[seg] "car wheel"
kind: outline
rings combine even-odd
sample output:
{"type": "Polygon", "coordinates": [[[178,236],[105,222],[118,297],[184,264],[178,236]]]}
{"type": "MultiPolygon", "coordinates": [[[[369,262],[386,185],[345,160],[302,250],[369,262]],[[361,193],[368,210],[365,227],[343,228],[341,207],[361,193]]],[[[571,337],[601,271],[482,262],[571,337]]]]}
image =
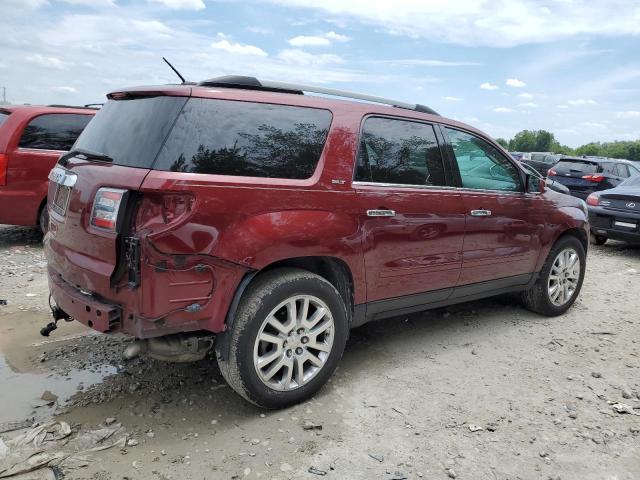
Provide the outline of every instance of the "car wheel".
{"type": "Polygon", "coordinates": [[[549,316],[555,316],[560,315],[567,311],[575,301],[580,292],[584,277],[586,265],[586,257],[584,247],[576,237],[566,236],[556,242],[549,254],[536,282],[530,290],[524,291],[522,297],[525,307],[534,312],[549,316]]]}
{"type": "Polygon", "coordinates": [[[41,207],[38,219],[38,225],[40,229],[44,236],[47,233],[49,225],[49,216],[46,201],[45,204],[41,207]]]}
{"type": "Polygon", "coordinates": [[[259,276],[250,284],[239,303],[233,325],[228,333],[222,336],[216,344],[216,351],[221,372],[231,387],[247,400],[263,408],[282,408],[308,399],[324,385],[335,370],[344,350],[348,334],[348,318],[345,304],[335,287],[324,278],[302,269],[283,268],[269,271],[259,276]]]}
{"type": "Polygon", "coordinates": [[[607,242],[608,238],[604,236],[598,235],[594,235],[593,238],[593,243],[594,243],[599,246],[603,245],[607,242]]]}

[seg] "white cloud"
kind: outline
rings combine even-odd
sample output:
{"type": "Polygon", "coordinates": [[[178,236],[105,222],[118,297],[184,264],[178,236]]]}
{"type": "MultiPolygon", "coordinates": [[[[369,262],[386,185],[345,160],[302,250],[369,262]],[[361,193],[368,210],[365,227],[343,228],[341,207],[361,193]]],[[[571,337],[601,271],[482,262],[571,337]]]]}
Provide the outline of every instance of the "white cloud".
{"type": "Polygon", "coordinates": [[[23,57],[28,62],[33,63],[46,68],[52,68],[61,70],[65,68],[65,64],[59,58],[51,56],[44,56],[40,54],[34,54],[23,57]]]}
{"type": "Polygon", "coordinates": [[[341,34],[339,34],[333,31],[331,31],[327,33],[326,32],[325,37],[333,41],[342,42],[346,42],[352,39],[348,36],[341,34]]]}
{"type": "Polygon", "coordinates": [[[516,88],[521,88],[527,85],[526,84],[526,83],[518,79],[512,78],[510,78],[506,80],[505,84],[508,86],[516,88]]]}
{"type": "Polygon", "coordinates": [[[288,40],[289,44],[296,47],[308,47],[327,46],[331,44],[330,40],[324,37],[316,36],[297,36],[288,40]]]}
{"type": "Polygon", "coordinates": [[[515,111],[514,109],[506,107],[495,107],[497,108],[493,108],[493,111],[497,113],[511,113],[515,111]]]}
{"type": "Polygon", "coordinates": [[[496,90],[500,88],[496,85],[489,82],[485,82],[480,85],[481,90],[482,89],[489,90],[496,90]]]}
{"type": "Polygon", "coordinates": [[[61,0],[62,2],[73,5],[77,5],[88,6],[97,8],[100,7],[115,7],[116,5],[114,0],[61,0]]]}
{"type": "Polygon", "coordinates": [[[230,42],[227,38],[223,38],[218,41],[212,43],[211,47],[215,49],[226,51],[226,52],[241,55],[248,55],[264,57],[268,55],[265,51],[258,47],[253,45],[236,43],[237,42],[230,42]]]}
{"type": "Polygon", "coordinates": [[[268,0],[277,4],[318,10],[345,21],[354,20],[394,34],[471,46],[485,46],[506,47],[534,43],[548,43],[581,35],[617,37],[640,34],[637,5],[635,1],[596,2],[589,0],[559,0],[547,3],[543,9],[539,0],[468,0],[464,2],[441,2],[418,0],[407,0],[402,3],[402,8],[398,8],[398,4],[387,0],[325,0],[313,3],[306,0],[268,0]]]}
{"type": "Polygon", "coordinates": [[[443,97],[444,100],[454,102],[458,102],[463,100],[462,98],[453,96],[447,96],[443,97]]]}
{"type": "Polygon", "coordinates": [[[533,102],[526,102],[518,105],[518,107],[531,108],[535,108],[539,105],[533,102]]]}
{"type": "Polygon", "coordinates": [[[534,97],[534,95],[530,93],[524,92],[526,93],[522,93],[518,94],[519,97],[525,99],[533,99],[534,97]]]}
{"type": "Polygon", "coordinates": [[[207,8],[203,0],[147,0],[151,3],[160,4],[168,8],[176,10],[193,10],[197,11],[207,8]]]}
{"type": "Polygon", "coordinates": [[[591,99],[576,99],[574,100],[569,100],[566,102],[570,105],[574,106],[593,105],[597,105],[597,102],[591,99]]]}
{"type": "Polygon", "coordinates": [[[77,89],[73,87],[69,86],[54,86],[56,87],[51,87],[51,90],[55,92],[62,93],[76,93],[77,89]]]}
{"type": "Polygon", "coordinates": [[[568,109],[569,107],[568,105],[560,104],[562,105],[557,105],[557,108],[560,109],[568,109]]]}
{"type": "Polygon", "coordinates": [[[49,0],[3,0],[3,7],[12,8],[30,9],[31,10],[36,9],[49,4],[49,0]]]}
{"type": "Polygon", "coordinates": [[[350,40],[350,37],[332,31],[321,35],[302,35],[294,37],[288,40],[289,44],[295,47],[315,47],[328,46],[332,44],[332,42],[345,42],[350,40]]]}
{"type": "Polygon", "coordinates": [[[636,118],[640,118],[640,111],[620,111],[615,114],[617,118],[626,119],[636,118]]]}
{"type": "Polygon", "coordinates": [[[287,63],[305,66],[323,66],[331,64],[339,64],[344,63],[344,59],[343,59],[337,55],[331,54],[314,54],[298,49],[285,49],[278,53],[277,58],[287,63]]]}
{"type": "Polygon", "coordinates": [[[371,63],[392,64],[414,66],[443,67],[477,66],[481,65],[481,63],[464,61],[449,61],[430,59],[410,59],[401,59],[387,60],[375,61],[371,63]]]}
{"type": "Polygon", "coordinates": [[[605,124],[596,122],[583,122],[582,125],[586,127],[593,128],[597,128],[599,129],[608,127],[605,124]]]}

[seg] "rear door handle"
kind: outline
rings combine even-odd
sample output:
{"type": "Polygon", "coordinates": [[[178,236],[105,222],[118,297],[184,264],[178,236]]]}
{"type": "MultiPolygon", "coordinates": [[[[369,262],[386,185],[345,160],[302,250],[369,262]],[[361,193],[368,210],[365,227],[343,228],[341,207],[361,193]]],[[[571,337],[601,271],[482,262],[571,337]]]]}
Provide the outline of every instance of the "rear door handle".
{"type": "Polygon", "coordinates": [[[367,210],[367,213],[366,211],[368,217],[391,217],[395,216],[396,212],[394,210],[380,209],[376,209],[372,210],[367,210]]]}
{"type": "Polygon", "coordinates": [[[492,212],[489,210],[481,209],[477,209],[479,210],[471,210],[471,216],[482,217],[486,217],[491,216],[492,212]]]}

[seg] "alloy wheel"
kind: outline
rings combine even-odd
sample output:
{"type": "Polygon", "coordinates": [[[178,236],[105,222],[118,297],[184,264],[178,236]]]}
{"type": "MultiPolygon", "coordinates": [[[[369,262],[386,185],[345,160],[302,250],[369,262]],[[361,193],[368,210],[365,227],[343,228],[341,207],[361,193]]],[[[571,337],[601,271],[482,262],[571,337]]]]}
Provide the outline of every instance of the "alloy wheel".
{"type": "Polygon", "coordinates": [[[308,295],[296,295],[285,300],[272,310],[262,323],[255,341],[253,356],[254,365],[259,378],[267,387],[280,391],[291,391],[303,386],[313,379],[326,363],[332,350],[334,335],[334,320],[328,305],[318,298],[308,295]]]}
{"type": "Polygon", "coordinates": [[[560,307],[564,305],[571,300],[575,293],[579,284],[581,264],[579,256],[575,249],[571,248],[566,248],[559,253],[555,258],[549,273],[548,284],[548,292],[549,298],[553,305],[560,307]]]}

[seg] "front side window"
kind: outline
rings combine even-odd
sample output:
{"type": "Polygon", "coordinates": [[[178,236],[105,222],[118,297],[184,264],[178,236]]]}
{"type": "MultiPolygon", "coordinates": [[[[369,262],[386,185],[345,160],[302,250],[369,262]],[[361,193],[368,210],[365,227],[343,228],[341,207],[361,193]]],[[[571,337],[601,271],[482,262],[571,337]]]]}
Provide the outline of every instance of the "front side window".
{"type": "Polygon", "coordinates": [[[33,118],[25,128],[19,143],[19,147],[24,148],[49,150],[68,151],[70,149],[91,119],[93,115],[71,114],[46,114],[33,118]]]}
{"type": "Polygon", "coordinates": [[[500,154],[498,150],[483,140],[473,135],[457,130],[446,128],[460,173],[463,188],[505,191],[522,191],[521,181],[517,168],[507,159],[500,154]]]}
{"type": "Polygon", "coordinates": [[[322,153],[333,115],[327,110],[303,107],[235,101],[191,98],[184,106],[159,154],[153,168],[160,170],[206,174],[296,179],[308,179],[313,175],[322,153]]]}
{"type": "Polygon", "coordinates": [[[432,125],[397,119],[371,117],[365,121],[362,132],[358,157],[355,180],[360,181],[420,186],[440,186],[445,185],[445,178],[442,158],[433,127],[432,125]]]}

